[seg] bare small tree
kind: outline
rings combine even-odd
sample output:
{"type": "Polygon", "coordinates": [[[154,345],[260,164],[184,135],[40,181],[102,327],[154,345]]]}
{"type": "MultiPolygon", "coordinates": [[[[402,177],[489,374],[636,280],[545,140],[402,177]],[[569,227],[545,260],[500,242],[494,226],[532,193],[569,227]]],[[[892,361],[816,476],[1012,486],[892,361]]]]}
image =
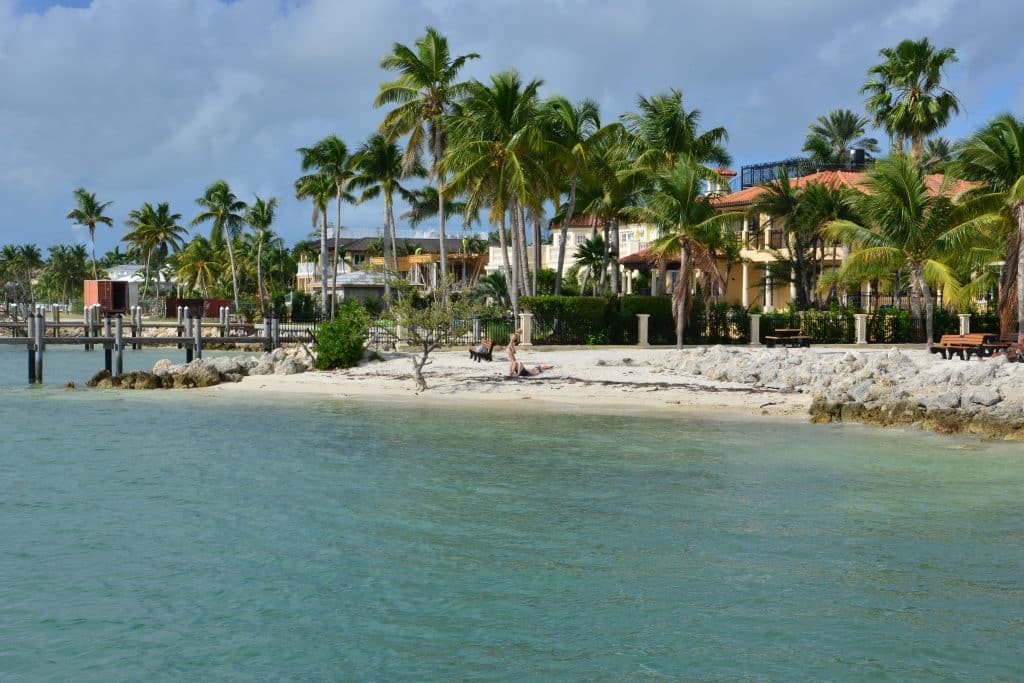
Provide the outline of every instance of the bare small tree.
{"type": "Polygon", "coordinates": [[[453,294],[453,278],[445,277],[432,292],[420,296],[411,285],[402,281],[393,281],[389,315],[402,330],[403,340],[415,350],[412,359],[414,379],[418,391],[425,391],[428,387],[423,372],[431,352],[457,339],[471,328],[471,316],[475,309],[473,305],[460,296],[453,294]]]}

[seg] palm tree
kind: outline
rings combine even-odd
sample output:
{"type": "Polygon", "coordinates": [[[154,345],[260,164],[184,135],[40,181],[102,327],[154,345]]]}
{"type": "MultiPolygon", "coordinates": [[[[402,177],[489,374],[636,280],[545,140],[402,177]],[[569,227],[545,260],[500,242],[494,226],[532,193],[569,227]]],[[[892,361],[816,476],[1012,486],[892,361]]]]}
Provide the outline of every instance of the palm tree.
{"type": "Polygon", "coordinates": [[[944,173],[949,165],[953,160],[953,152],[952,145],[949,140],[943,137],[936,137],[927,139],[924,153],[921,160],[922,168],[929,173],[944,173]]]}
{"type": "Polygon", "coordinates": [[[126,223],[131,229],[122,239],[136,247],[145,257],[144,283],[142,295],[144,299],[148,288],[150,268],[153,254],[166,254],[169,249],[175,253],[185,244],[183,235],[187,230],[178,224],[182,214],[170,212],[168,202],[161,203],[155,208],[147,201],[140,209],[132,210],[126,223]]]}
{"type": "Polygon", "coordinates": [[[972,135],[958,146],[957,171],[965,177],[985,182],[985,186],[971,199],[971,203],[980,209],[991,223],[997,224],[999,234],[1007,236],[1006,265],[999,296],[1003,331],[1007,330],[1013,317],[1013,305],[1015,299],[1018,343],[1024,345],[1024,236],[1024,120],[1018,119],[1008,112],[997,116],[983,128],[972,135]]]}
{"type": "Polygon", "coordinates": [[[919,324],[921,319],[920,298],[924,299],[926,315],[926,342],[930,344],[933,336],[933,316],[932,287],[941,287],[948,301],[956,301],[961,285],[949,264],[950,247],[962,238],[963,229],[953,224],[953,203],[945,194],[931,195],[924,180],[923,173],[913,160],[899,154],[889,160],[878,162],[869,174],[863,193],[849,194],[848,201],[861,222],[841,220],[830,223],[826,230],[829,235],[853,246],[855,250],[845,261],[838,274],[839,278],[860,280],[887,277],[902,268],[910,272],[912,314],[919,324]]]}
{"type": "Polygon", "coordinates": [[[879,53],[885,61],[868,69],[869,79],[861,89],[862,93],[868,94],[867,109],[875,116],[875,124],[884,127],[896,140],[895,151],[902,155],[904,140],[909,137],[912,145],[912,158],[919,163],[924,153],[926,138],[946,125],[952,114],[959,113],[959,102],[953,93],[942,86],[942,72],[946,65],[958,61],[955,48],[936,49],[926,37],[918,41],[903,40],[894,48],[883,48],[879,53]]]}
{"type": "Polygon", "coordinates": [[[498,226],[505,271],[514,311],[518,314],[518,296],[521,291],[527,291],[525,232],[522,209],[539,208],[543,199],[537,196],[537,188],[548,187],[547,147],[539,117],[538,92],[543,82],[536,80],[524,84],[516,72],[508,71],[492,76],[489,86],[477,81],[470,83],[459,114],[450,119],[451,144],[441,166],[442,173],[453,171],[452,189],[465,193],[467,202],[466,215],[471,216],[484,206],[490,206],[489,222],[498,226]],[[506,215],[511,217],[511,241],[506,234],[506,215]],[[510,263],[508,252],[509,240],[512,244],[514,263],[510,263]]]}
{"type": "Polygon", "coordinates": [[[263,246],[273,235],[270,228],[275,218],[275,214],[278,203],[277,198],[271,198],[266,200],[254,194],[254,202],[248,209],[246,213],[246,221],[252,229],[257,243],[256,263],[257,267],[257,287],[261,310],[266,314],[264,281],[263,280],[263,246]]]}
{"type": "Polygon", "coordinates": [[[101,202],[97,201],[95,193],[89,193],[83,188],[78,188],[73,193],[77,204],[76,208],[70,211],[66,217],[75,224],[86,226],[89,231],[89,235],[92,248],[93,274],[94,279],[98,279],[98,272],[95,254],[95,229],[97,224],[104,224],[112,227],[112,219],[103,213],[113,202],[101,202]]]}
{"type": "Polygon", "coordinates": [[[683,104],[681,91],[673,88],[666,94],[658,94],[648,98],[639,95],[637,102],[638,112],[629,112],[620,117],[632,137],[629,141],[636,155],[635,168],[657,171],[672,170],[683,157],[688,158],[699,164],[729,165],[731,158],[723,145],[729,140],[725,127],[717,127],[702,133],[698,131],[702,112],[697,109],[687,111],[683,104]]]}
{"type": "MultiPolygon", "coordinates": [[[[391,53],[382,58],[381,67],[386,70],[399,73],[394,80],[382,84],[373,106],[396,105],[385,117],[379,130],[392,139],[401,135],[410,134],[404,161],[405,170],[410,171],[420,163],[424,146],[428,148],[432,159],[430,174],[438,190],[439,243],[446,245],[445,218],[445,172],[440,163],[447,145],[447,117],[452,113],[454,105],[467,90],[467,83],[457,81],[459,73],[468,60],[480,58],[478,54],[472,53],[452,58],[447,39],[432,27],[427,27],[425,34],[414,43],[415,51],[400,43],[394,43],[391,53]]],[[[447,251],[442,247],[440,258],[441,272],[447,274],[447,251]]]]}
{"type": "Polygon", "coordinates": [[[599,284],[603,286],[604,278],[599,276],[607,267],[608,253],[604,238],[600,235],[594,235],[578,245],[574,257],[579,269],[583,271],[583,278],[580,284],[580,291],[584,292],[588,280],[592,279],[593,295],[597,295],[599,284]]]}
{"type": "Polygon", "coordinates": [[[328,229],[327,212],[330,201],[336,192],[336,184],[332,178],[325,174],[311,174],[299,178],[295,184],[296,198],[301,200],[310,198],[313,202],[312,223],[314,228],[319,220],[321,225],[320,236],[321,307],[321,312],[324,318],[328,317],[327,276],[328,250],[328,229]]]}
{"type": "Polygon", "coordinates": [[[59,244],[48,248],[49,257],[44,278],[54,293],[59,292],[60,301],[68,302],[70,292],[73,287],[81,287],[82,281],[88,278],[88,253],[85,247],[79,244],[59,244]]]}
{"type": "MultiPolygon", "coordinates": [[[[362,188],[363,192],[359,199],[359,203],[383,195],[384,203],[385,261],[388,257],[388,239],[391,243],[391,269],[397,269],[395,244],[396,236],[394,213],[394,195],[397,191],[403,198],[410,199],[412,194],[399,182],[404,175],[410,177],[422,177],[426,171],[416,163],[403,174],[402,155],[396,143],[388,141],[384,136],[378,133],[370,136],[353,157],[357,174],[352,181],[353,187],[362,188]]],[[[446,248],[442,241],[440,252],[445,252],[446,248]]]]}
{"type": "Polygon", "coordinates": [[[879,149],[876,138],[864,136],[870,121],[867,117],[863,117],[848,109],[838,109],[830,112],[825,116],[819,116],[816,123],[810,124],[803,150],[811,153],[814,159],[827,164],[842,164],[848,162],[848,150],[858,148],[877,153],[879,149]]]}
{"type": "Polygon", "coordinates": [[[476,284],[470,292],[468,297],[473,301],[492,302],[502,308],[507,309],[511,304],[507,282],[502,271],[495,271],[479,278],[476,284]]]}
{"type": "Polygon", "coordinates": [[[217,180],[208,187],[202,197],[197,198],[196,202],[203,210],[192,220],[191,225],[196,226],[208,221],[213,223],[210,240],[212,246],[216,248],[223,242],[227,246],[232,282],[234,301],[234,310],[238,312],[240,303],[237,269],[233,246],[233,241],[241,232],[245,224],[244,215],[247,205],[236,197],[225,180],[217,180]]]}
{"type": "Polygon", "coordinates": [[[646,205],[629,210],[629,214],[638,220],[658,225],[664,234],[651,249],[662,258],[678,254],[680,261],[680,268],[673,292],[673,310],[675,315],[677,348],[682,349],[688,305],[687,301],[692,269],[694,264],[704,272],[718,274],[717,265],[708,250],[708,241],[716,240],[729,222],[742,219],[742,213],[734,212],[718,213],[703,191],[705,174],[694,161],[683,157],[670,171],[657,176],[653,190],[646,196],[646,205]]]}
{"type": "MultiPolygon", "coordinates": [[[[436,188],[428,185],[412,191],[406,199],[409,206],[407,210],[400,213],[399,217],[408,220],[410,226],[415,227],[425,221],[438,215],[439,203],[439,196],[436,188]]],[[[452,198],[450,191],[444,201],[444,212],[446,216],[458,215],[464,215],[466,210],[466,202],[452,198]]],[[[463,227],[467,227],[473,222],[480,222],[476,214],[464,217],[470,222],[464,222],[463,227]]]]}
{"type": "Polygon", "coordinates": [[[211,241],[201,236],[195,236],[184,248],[172,257],[171,262],[177,279],[190,290],[199,291],[204,298],[208,298],[210,294],[209,289],[221,276],[223,272],[223,259],[222,254],[211,241]]]}
{"type": "Polygon", "coordinates": [[[604,142],[606,138],[618,132],[620,127],[616,125],[601,127],[598,105],[591,99],[583,99],[575,105],[562,96],[553,96],[544,103],[542,111],[543,122],[547,130],[546,137],[556,151],[559,173],[567,179],[565,210],[561,220],[561,231],[555,279],[554,293],[557,297],[561,293],[568,229],[574,216],[579,181],[581,176],[591,170],[593,149],[604,142]]]}
{"type": "MultiPolygon", "coordinates": [[[[301,148],[297,150],[302,157],[302,171],[310,171],[330,177],[335,185],[336,216],[333,245],[334,256],[333,269],[336,277],[339,257],[338,251],[341,227],[341,205],[344,200],[354,204],[354,198],[348,191],[347,187],[354,175],[353,161],[344,142],[334,135],[329,135],[310,148],[301,148]]],[[[332,297],[332,318],[336,309],[336,297],[332,297]]]]}

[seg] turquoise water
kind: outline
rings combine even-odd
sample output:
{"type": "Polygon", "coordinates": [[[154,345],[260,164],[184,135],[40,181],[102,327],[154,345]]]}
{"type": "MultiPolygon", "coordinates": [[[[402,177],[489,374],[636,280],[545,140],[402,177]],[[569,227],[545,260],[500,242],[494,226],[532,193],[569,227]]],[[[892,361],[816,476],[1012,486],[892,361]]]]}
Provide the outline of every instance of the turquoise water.
{"type": "Polygon", "coordinates": [[[304,401],[238,400],[176,392],[120,393],[21,387],[24,353],[0,355],[0,409],[6,429],[0,468],[0,681],[354,680],[405,681],[922,680],[1018,680],[1024,677],[1024,448],[915,433],[803,424],[442,410],[425,400],[419,407],[304,401]]]}

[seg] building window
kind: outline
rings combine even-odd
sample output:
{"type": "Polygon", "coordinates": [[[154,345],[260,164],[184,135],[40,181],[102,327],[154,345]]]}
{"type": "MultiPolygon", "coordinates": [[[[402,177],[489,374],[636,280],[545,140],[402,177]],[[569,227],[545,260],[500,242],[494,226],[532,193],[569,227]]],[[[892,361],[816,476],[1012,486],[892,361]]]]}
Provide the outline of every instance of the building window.
{"type": "Polygon", "coordinates": [[[575,244],[578,245],[582,245],[586,240],[586,239],[585,235],[579,234],[578,233],[575,237],[575,244]]]}
{"type": "Polygon", "coordinates": [[[620,242],[625,242],[633,240],[633,233],[630,231],[620,233],[620,242]]]}

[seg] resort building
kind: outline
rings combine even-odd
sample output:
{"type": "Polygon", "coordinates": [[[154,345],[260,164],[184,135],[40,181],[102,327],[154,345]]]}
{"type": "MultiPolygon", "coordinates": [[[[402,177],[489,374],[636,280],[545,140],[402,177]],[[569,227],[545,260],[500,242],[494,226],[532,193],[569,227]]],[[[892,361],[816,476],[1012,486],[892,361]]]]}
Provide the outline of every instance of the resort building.
{"type": "MultiPolygon", "coordinates": [[[[352,273],[370,273],[383,271],[382,238],[363,237],[339,239],[339,258],[337,270],[332,278],[328,265],[328,298],[337,288],[337,296],[344,299],[344,288],[371,286],[365,278],[353,278],[352,273]]],[[[440,279],[440,240],[436,238],[397,238],[396,243],[398,276],[423,289],[430,290],[437,286],[440,279]]],[[[446,242],[449,272],[456,282],[471,287],[485,270],[488,254],[471,251],[471,245],[458,238],[447,238],[446,242]]],[[[318,258],[302,257],[297,266],[297,288],[311,295],[317,295],[321,290],[321,270],[318,258]]],[[[334,263],[334,240],[328,240],[328,264],[334,263]]],[[[383,291],[383,278],[379,275],[372,284],[373,291],[383,291]]]]}

